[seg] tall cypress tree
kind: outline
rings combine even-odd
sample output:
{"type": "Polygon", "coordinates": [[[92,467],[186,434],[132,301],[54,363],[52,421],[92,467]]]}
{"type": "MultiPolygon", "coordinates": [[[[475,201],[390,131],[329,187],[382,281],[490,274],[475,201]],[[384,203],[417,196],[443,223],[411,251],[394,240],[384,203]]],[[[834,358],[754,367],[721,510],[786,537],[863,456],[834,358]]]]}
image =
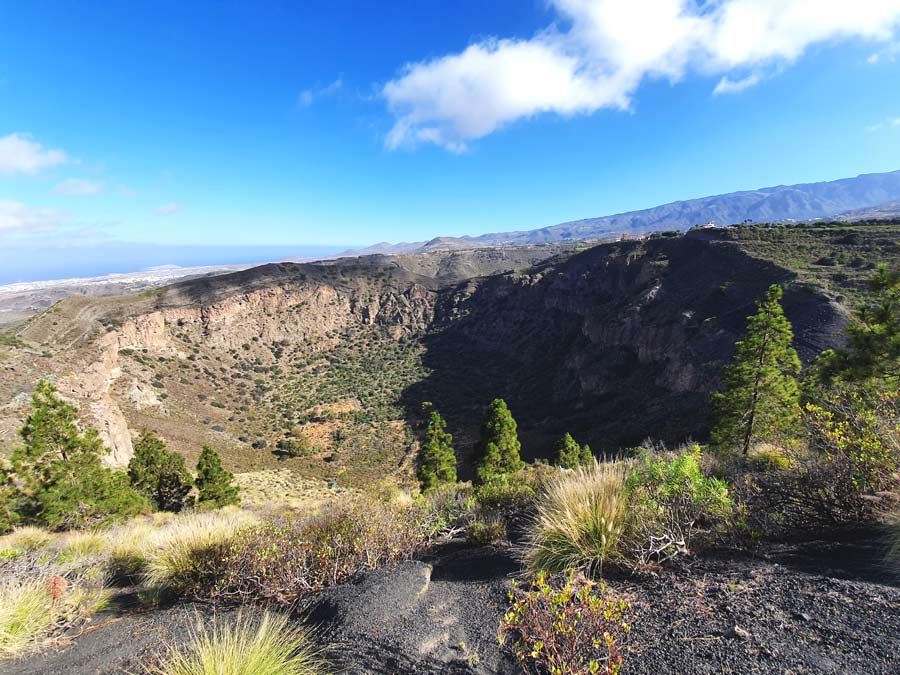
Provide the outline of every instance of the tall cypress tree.
{"type": "Polygon", "coordinates": [[[476,463],[476,475],[479,481],[483,483],[504,475],[520,470],[524,465],[520,458],[520,444],[517,434],[517,425],[505,401],[498,398],[491,403],[484,416],[481,428],[478,459],[476,463]]]}
{"type": "Polygon", "coordinates": [[[446,431],[446,423],[437,412],[431,412],[422,449],[420,462],[419,477],[423,491],[442,483],[455,482],[457,478],[455,452],[452,446],[453,438],[451,434],[446,431]]]}
{"type": "Polygon", "coordinates": [[[746,333],[742,339],[736,343],[733,363],[725,368],[723,374],[723,391],[712,394],[714,422],[712,436],[714,443],[720,447],[740,447],[745,456],[754,442],[773,439],[796,428],[799,418],[799,390],[797,378],[802,366],[792,345],[793,335],[792,328],[781,307],[782,288],[773,284],[758,305],[757,314],[748,317],[746,333]]]}
{"type": "Polygon", "coordinates": [[[239,488],[233,482],[233,474],[222,466],[221,460],[215,449],[208,445],[204,445],[198,461],[196,484],[198,492],[198,506],[208,508],[219,508],[229,505],[240,505],[239,488]]]}
{"type": "Polygon", "coordinates": [[[161,438],[149,431],[143,431],[134,447],[134,454],[129,463],[128,472],[132,485],[150,499],[158,510],[177,512],[184,508],[186,498],[193,485],[193,480],[186,468],[183,456],[167,449],[161,438]]]}

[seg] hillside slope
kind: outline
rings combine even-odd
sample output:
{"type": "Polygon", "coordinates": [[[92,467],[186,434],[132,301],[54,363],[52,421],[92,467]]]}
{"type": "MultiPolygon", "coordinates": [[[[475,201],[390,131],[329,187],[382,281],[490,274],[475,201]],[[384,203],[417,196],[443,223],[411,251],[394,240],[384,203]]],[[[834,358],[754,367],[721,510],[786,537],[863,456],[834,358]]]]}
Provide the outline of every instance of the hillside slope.
{"type": "Polygon", "coordinates": [[[900,222],[784,227],[750,227],[694,231],[685,236],[616,242],[581,250],[551,246],[341,259],[327,264],[276,264],[115,298],[68,298],[0,339],[0,446],[10,447],[27,411],[28,393],[40,377],[52,379],[110,445],[112,463],[123,464],[130,456],[132,434],[152,428],[193,462],[204,442],[218,447],[231,468],[243,473],[279,468],[353,487],[382,480],[413,481],[422,402],[431,401],[448,419],[466,476],[481,412],[494,396],[506,397],[520,425],[526,457],[549,456],[552,441],[566,430],[598,451],[610,452],[652,436],[672,442],[706,434],[706,402],[757,299],[772,282],[786,285],[785,309],[795,328],[797,347],[805,361],[839,342],[846,313],[876,261],[900,262],[900,222]]]}

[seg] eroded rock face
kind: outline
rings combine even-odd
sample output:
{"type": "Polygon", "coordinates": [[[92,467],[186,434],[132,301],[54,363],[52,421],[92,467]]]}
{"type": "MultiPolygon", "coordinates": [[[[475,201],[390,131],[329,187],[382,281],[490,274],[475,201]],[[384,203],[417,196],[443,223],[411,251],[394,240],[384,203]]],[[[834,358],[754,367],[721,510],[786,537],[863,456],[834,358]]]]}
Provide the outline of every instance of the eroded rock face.
{"type": "MultiPolygon", "coordinates": [[[[97,340],[99,358],[78,374],[60,379],[59,389],[82,401],[110,452],[107,461],[110,466],[125,466],[133,454],[131,435],[126,418],[110,388],[122,375],[119,352],[125,350],[182,359],[186,356],[174,334],[187,334],[213,352],[239,349],[251,341],[295,343],[313,338],[324,339],[328,335],[351,324],[381,326],[395,338],[423,331],[433,316],[434,291],[413,282],[405,290],[360,286],[343,289],[320,283],[292,284],[268,287],[235,294],[208,304],[163,308],[127,318],[118,329],[97,340]]],[[[130,405],[139,410],[160,405],[160,398],[149,384],[132,378],[124,396],[130,405]]],[[[330,346],[323,339],[322,347],[330,346]]]]}

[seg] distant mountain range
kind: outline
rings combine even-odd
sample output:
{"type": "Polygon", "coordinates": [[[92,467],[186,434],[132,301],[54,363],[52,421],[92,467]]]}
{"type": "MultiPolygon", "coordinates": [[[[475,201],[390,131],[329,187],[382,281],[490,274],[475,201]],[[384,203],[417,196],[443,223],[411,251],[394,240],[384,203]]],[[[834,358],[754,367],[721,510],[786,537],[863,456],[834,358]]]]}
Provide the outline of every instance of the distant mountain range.
{"type": "Polygon", "coordinates": [[[827,218],[855,220],[871,217],[888,217],[900,214],[900,170],[886,173],[868,174],[833,181],[772,187],[674,202],[651,208],[612,215],[567,222],[534,230],[491,233],[478,236],[440,237],[428,241],[394,244],[384,242],[362,249],[349,251],[344,255],[361,255],[377,253],[407,253],[434,250],[461,249],[497,246],[520,246],[571,240],[585,240],[600,239],[618,235],[687,228],[709,222],[726,225],[747,221],[764,222],[799,221],[827,218]]]}

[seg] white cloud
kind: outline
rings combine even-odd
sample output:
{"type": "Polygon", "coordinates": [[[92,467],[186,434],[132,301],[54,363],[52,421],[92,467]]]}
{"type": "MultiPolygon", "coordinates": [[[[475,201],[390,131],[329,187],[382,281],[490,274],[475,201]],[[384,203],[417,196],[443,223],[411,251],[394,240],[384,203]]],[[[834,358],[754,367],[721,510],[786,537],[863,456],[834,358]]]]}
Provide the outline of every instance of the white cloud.
{"type": "Polygon", "coordinates": [[[179,211],[179,205],[176,203],[169,203],[160,206],[155,209],[156,215],[173,215],[179,211]]]}
{"type": "Polygon", "coordinates": [[[138,193],[138,191],[129,187],[125,185],[118,185],[116,188],[116,192],[123,196],[130,197],[136,196],[138,193]]]}
{"type": "Polygon", "coordinates": [[[45,232],[54,230],[68,220],[69,215],[56,209],[32,207],[20,202],[8,200],[0,200],[0,231],[14,231],[45,232]]]}
{"type": "Polygon", "coordinates": [[[324,86],[317,86],[303,91],[298,95],[297,104],[300,107],[308,107],[313,104],[315,100],[324,97],[337,93],[343,86],[342,78],[339,78],[329,84],[324,86]]]}
{"type": "Polygon", "coordinates": [[[753,73],[745,77],[737,80],[733,80],[727,76],[723,76],[713,90],[713,94],[717,95],[734,93],[738,93],[758,84],[762,81],[762,77],[757,73],[753,73]]]}
{"type": "Polygon", "coordinates": [[[63,150],[46,148],[26,134],[13,133],[0,138],[0,175],[25,174],[33,174],[43,169],[60,165],[71,161],[63,150]]]}
{"type": "Polygon", "coordinates": [[[454,54],[405,66],[400,75],[383,86],[382,94],[396,120],[384,143],[391,149],[426,141],[460,153],[470,143],[516,120],[550,112],[566,116],[590,113],[602,108],[628,109],[637,87],[647,78],[666,78],[675,83],[689,72],[721,76],[716,93],[733,93],[762,81],[761,69],[780,67],[798,58],[812,44],[850,39],[891,40],[900,22],[900,0],[719,0],[711,3],[698,0],[549,0],[561,21],[527,40],[489,38],[454,54]],[[754,74],[736,81],[728,77],[732,72],[752,69],[754,74]]]}
{"type": "Polygon", "coordinates": [[[77,196],[96,195],[103,191],[105,185],[101,182],[97,182],[85,179],[74,178],[70,178],[63,181],[54,187],[52,191],[55,194],[70,196],[77,196]]]}
{"type": "Polygon", "coordinates": [[[880,130],[891,127],[900,127],[900,117],[895,117],[886,119],[866,127],[866,131],[871,132],[879,131],[880,130]]]}

